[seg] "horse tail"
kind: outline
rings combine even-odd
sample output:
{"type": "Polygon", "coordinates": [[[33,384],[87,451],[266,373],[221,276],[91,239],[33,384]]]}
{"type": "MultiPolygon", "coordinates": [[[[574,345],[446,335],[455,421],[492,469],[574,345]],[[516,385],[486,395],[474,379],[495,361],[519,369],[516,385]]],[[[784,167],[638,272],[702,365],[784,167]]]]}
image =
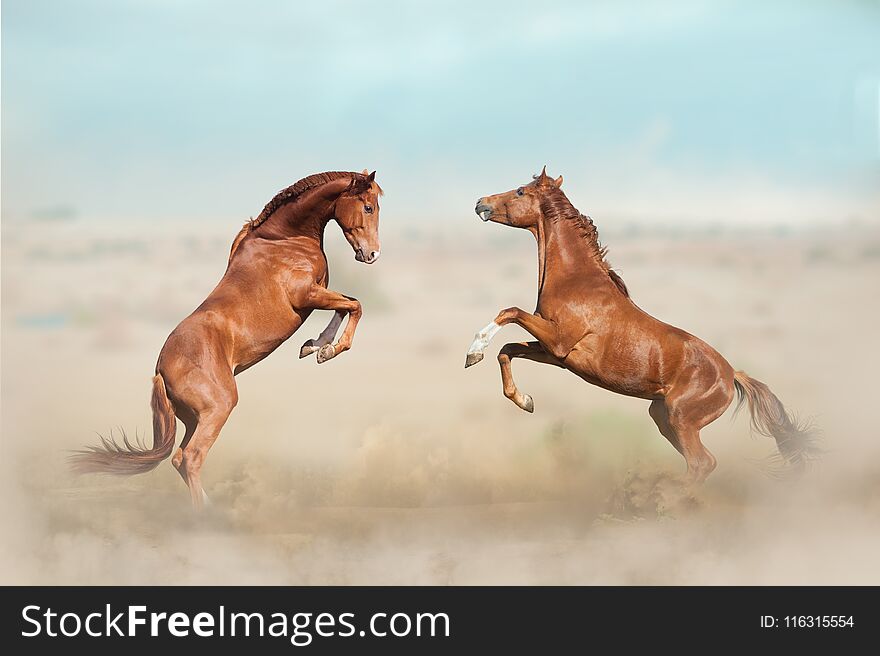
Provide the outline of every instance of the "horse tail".
{"type": "Polygon", "coordinates": [[[794,469],[802,470],[809,461],[814,460],[822,454],[818,431],[808,423],[800,423],[796,417],[787,411],[783,404],[771,391],[767,385],[749,376],[741,371],[735,371],[734,376],[734,384],[738,399],[735,412],[739,411],[745,400],[748,404],[752,429],[759,434],[775,438],[780,457],[794,469]]]}
{"type": "Polygon", "coordinates": [[[123,445],[118,445],[113,438],[101,438],[102,445],[89,447],[71,454],[69,461],[75,473],[104,473],[118,475],[131,475],[149,472],[171,454],[175,443],[176,427],[175,413],[167,395],[163,377],[158,373],[153,379],[151,405],[153,417],[153,448],[146,448],[138,439],[133,446],[123,431],[123,445]]]}

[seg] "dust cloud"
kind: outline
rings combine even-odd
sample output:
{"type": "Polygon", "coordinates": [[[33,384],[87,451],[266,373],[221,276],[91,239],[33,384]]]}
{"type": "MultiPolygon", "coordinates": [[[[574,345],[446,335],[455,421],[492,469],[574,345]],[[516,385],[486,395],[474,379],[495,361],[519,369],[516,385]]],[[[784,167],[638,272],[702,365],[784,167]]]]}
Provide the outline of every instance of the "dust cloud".
{"type": "MultiPolygon", "coordinates": [[[[515,360],[515,380],[536,401],[535,415],[525,414],[502,396],[496,362],[490,357],[465,372],[463,357],[474,332],[505,306],[535,307],[535,247],[529,235],[462,219],[457,230],[386,230],[382,260],[372,268],[359,265],[330,225],[331,287],[359,297],[366,308],[352,351],[324,365],[297,358],[300,343],[318,333],[330,316],[317,313],[284,347],[239,378],[240,403],[207,460],[202,476],[213,506],[202,516],[193,515],[185,487],[168,461],[150,474],[128,479],[71,476],[65,467],[64,454],[120,427],[145,435],[149,427],[149,379],[167,332],[201,301],[221,275],[236,226],[127,228],[92,234],[76,225],[3,225],[2,491],[0,581],[11,584],[880,584],[880,459],[874,382],[880,363],[875,327],[880,323],[880,231],[857,224],[831,231],[671,233],[599,225],[613,260],[640,307],[707,340],[737,367],[769,384],[788,407],[815,420],[824,430],[828,456],[800,480],[776,481],[755,463],[773,452],[773,441],[749,436],[746,418],[727,414],[702,432],[720,465],[704,487],[691,491],[680,483],[685,463],[652,426],[645,402],[612,395],[557,369],[515,360]]],[[[517,328],[505,328],[490,348],[525,337],[517,328]]]]}

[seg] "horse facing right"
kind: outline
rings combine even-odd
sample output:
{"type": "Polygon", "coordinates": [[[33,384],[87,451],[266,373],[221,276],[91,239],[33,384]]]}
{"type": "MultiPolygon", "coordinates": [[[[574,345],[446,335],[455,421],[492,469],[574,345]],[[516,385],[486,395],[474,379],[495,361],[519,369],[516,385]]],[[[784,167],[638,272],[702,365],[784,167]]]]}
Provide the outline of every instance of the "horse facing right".
{"type": "Polygon", "coordinates": [[[276,195],[256,219],[246,223],[233,242],[225,275],[203,303],[171,332],[158,357],[152,389],[153,448],[125,443],[121,447],[111,439],[70,456],[75,471],[128,475],[149,472],[174,451],[177,417],[187,430],[171,461],[190,490],[193,505],[199,510],[207,499],[199,478],[202,464],[239,398],[234,376],[262,360],[288,339],[315,309],[334,311],[333,318],[319,337],[302,344],[300,359],[315,353],[319,365],[350,349],[362,308],[358,300],[329,289],[328,261],[323,249],[325,226],[332,220],[338,222],[358,261],[369,265],[379,259],[378,198],[382,192],[373,174],[350,172],[325,172],[307,176],[276,195]],[[333,342],[344,318],[348,320],[340,338],[333,342]]]}
{"type": "Polygon", "coordinates": [[[475,210],[481,219],[530,231],[538,242],[538,295],[536,312],[529,313],[515,307],[502,310],[492,322],[477,333],[466,357],[466,368],[480,361],[490,340],[505,324],[517,323],[537,339],[533,342],[505,344],[498,357],[505,396],[526,412],[534,412],[533,398],[519,391],[512,377],[511,359],[522,358],[566,368],[586,381],[620,394],[650,400],[649,413],[662,435],[685,457],[690,481],[701,482],[714,470],[717,461],[700,440],[700,430],[723,414],[737,393],[740,404],[747,399],[754,430],[775,439],[781,457],[798,468],[819,451],[812,431],[799,425],[766,385],[733,368],[712,346],[687,332],[657,320],[634,304],[622,279],[608,265],[593,222],[576,209],[561,190],[562,178],[549,178],[545,169],[530,183],[510,191],[478,199],[475,210]]]}

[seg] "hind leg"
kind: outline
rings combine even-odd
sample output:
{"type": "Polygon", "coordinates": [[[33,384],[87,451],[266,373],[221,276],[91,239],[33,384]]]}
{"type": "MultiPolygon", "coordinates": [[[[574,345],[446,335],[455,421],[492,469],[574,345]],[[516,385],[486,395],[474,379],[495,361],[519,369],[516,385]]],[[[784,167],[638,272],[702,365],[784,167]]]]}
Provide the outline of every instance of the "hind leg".
{"type": "Polygon", "coordinates": [[[197,511],[202,510],[208,501],[207,496],[201,484],[200,471],[209,450],[216,440],[232,409],[232,406],[219,406],[211,412],[201,418],[189,444],[182,450],[181,463],[178,469],[189,487],[193,506],[197,511]]]}
{"type": "MultiPolygon", "coordinates": [[[[700,437],[700,430],[723,414],[733,399],[733,388],[731,382],[714,369],[695,370],[672,388],[664,401],[668,427],[677,439],[679,450],[687,462],[688,476],[692,482],[700,483],[706,479],[716,467],[716,459],[702,443],[700,437]]],[[[659,413],[655,410],[652,416],[659,413]]]]}
{"type": "Polygon", "coordinates": [[[188,428],[182,444],[171,461],[189,488],[194,508],[200,511],[207,499],[201,484],[200,470],[208,451],[213,444],[237,402],[238,396],[232,372],[219,363],[212,373],[202,369],[190,369],[178,378],[179,382],[175,387],[176,406],[180,409],[177,414],[188,428]]]}
{"type": "Polygon", "coordinates": [[[171,463],[179,473],[185,484],[187,483],[185,471],[182,468],[183,450],[189,443],[198,425],[198,418],[189,408],[178,410],[177,416],[185,426],[185,434],[178,448],[172,457],[171,463]]]}
{"type": "Polygon", "coordinates": [[[669,423],[669,415],[664,401],[659,399],[652,402],[649,407],[649,414],[657,426],[662,435],[667,439],[678,452],[684,455],[683,450],[678,437],[674,430],[669,423]]]}
{"type": "Polygon", "coordinates": [[[693,482],[702,482],[714,469],[716,465],[716,459],[701,442],[698,429],[694,430],[685,417],[679,412],[674,427],[670,417],[670,412],[664,400],[654,400],[649,408],[649,413],[661,433],[686,460],[689,479],[693,482]]]}
{"type": "Polygon", "coordinates": [[[682,451],[687,463],[689,481],[695,483],[702,483],[716,468],[717,462],[714,456],[701,442],[699,429],[689,426],[681,426],[675,430],[682,447],[682,451]]]}

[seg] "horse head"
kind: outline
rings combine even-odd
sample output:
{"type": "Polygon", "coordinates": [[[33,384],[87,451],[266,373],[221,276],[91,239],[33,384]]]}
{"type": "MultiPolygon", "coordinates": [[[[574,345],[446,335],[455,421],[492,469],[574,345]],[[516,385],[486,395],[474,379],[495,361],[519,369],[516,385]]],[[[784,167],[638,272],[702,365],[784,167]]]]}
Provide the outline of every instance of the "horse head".
{"type": "Polygon", "coordinates": [[[335,204],[334,217],[344,233],[346,239],[354,251],[356,260],[368,264],[374,263],[380,255],[380,245],[378,225],[379,221],[379,198],[382,194],[382,190],[375,181],[375,171],[366,176],[366,170],[363,175],[353,177],[350,184],[340,195],[335,204]]]}
{"type": "Polygon", "coordinates": [[[532,182],[512,190],[478,199],[475,210],[482,221],[491,221],[514,227],[530,229],[535,227],[542,215],[542,205],[541,200],[549,191],[559,189],[563,181],[562,175],[555,179],[547,175],[545,166],[540,174],[533,177],[532,182]]]}

